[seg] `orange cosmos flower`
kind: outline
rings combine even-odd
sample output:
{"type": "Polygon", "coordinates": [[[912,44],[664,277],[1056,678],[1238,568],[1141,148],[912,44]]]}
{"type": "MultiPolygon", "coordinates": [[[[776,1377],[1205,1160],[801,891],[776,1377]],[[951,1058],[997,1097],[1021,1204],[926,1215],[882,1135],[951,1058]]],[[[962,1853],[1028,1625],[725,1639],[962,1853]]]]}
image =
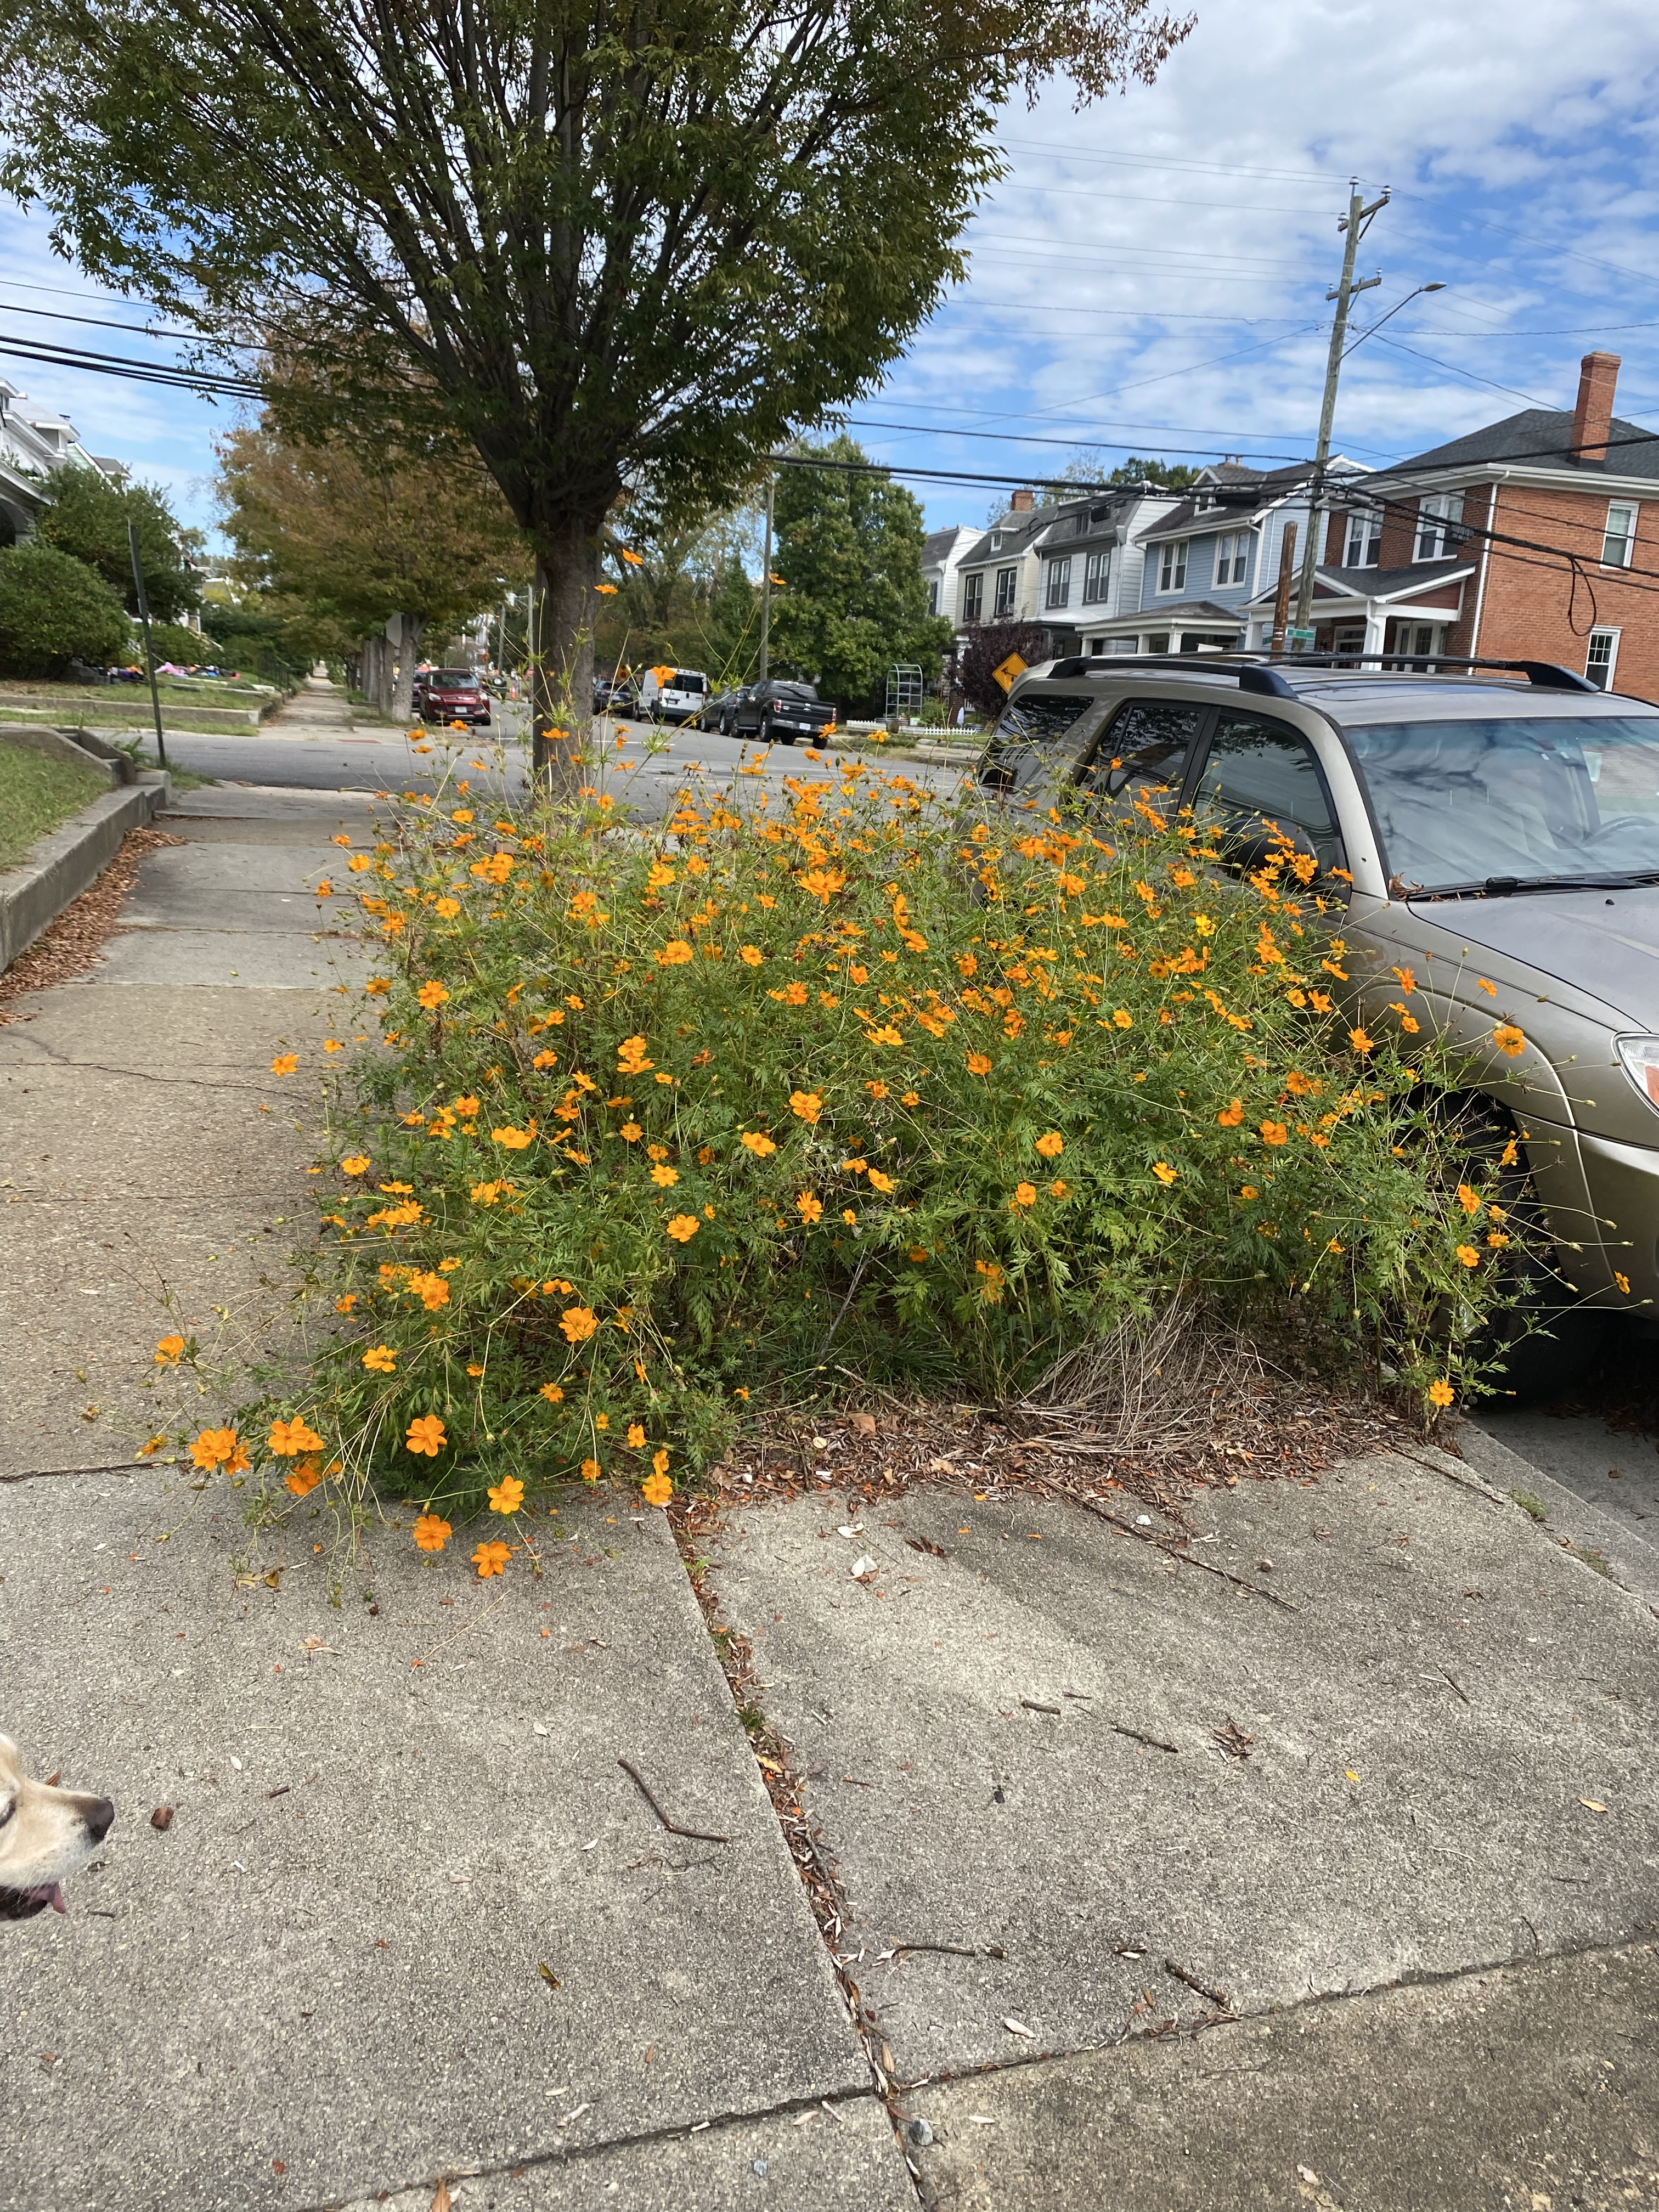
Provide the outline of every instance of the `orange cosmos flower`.
{"type": "Polygon", "coordinates": [[[198,1435],[191,1446],[191,1461],[199,1468],[210,1472],[217,1467],[232,1474],[246,1471],[250,1465],[248,1455],[234,1428],[225,1427],[218,1429],[205,1429],[198,1435]]]}
{"type": "Polygon", "coordinates": [[[587,1458],[583,1461],[580,1467],[580,1474],[583,1480],[589,1483],[598,1483],[601,1472],[600,1462],[595,1458],[587,1458]]]}
{"type": "Polygon", "coordinates": [[[664,965],[688,964],[694,957],[693,950],[690,945],[684,940],[674,939],[668,942],[656,956],[658,962],[664,965]]]}
{"type": "Polygon", "coordinates": [[[821,1095],[814,1092],[804,1092],[798,1090],[792,1092],[789,1102],[792,1111],[799,1118],[810,1125],[816,1124],[821,1115],[823,1102],[821,1095]]]}
{"type": "Polygon", "coordinates": [[[1260,1125],[1260,1133],[1265,1144],[1275,1147],[1285,1145],[1287,1139],[1287,1127],[1285,1124],[1265,1119],[1260,1125]]]}
{"type": "Polygon", "coordinates": [[[432,1010],[447,1002],[451,994],[442,983],[430,979],[420,987],[416,995],[419,1003],[424,1009],[432,1010]]]}
{"type": "Polygon", "coordinates": [[[303,1498],[323,1480],[323,1469],[319,1462],[313,1457],[303,1461],[284,1477],[285,1486],[297,1498],[303,1498]]]}
{"type": "Polygon", "coordinates": [[[185,1348],[185,1340],[183,1336],[173,1334],[163,1337],[158,1343],[154,1355],[155,1364],[163,1367],[177,1365],[185,1348]]]}
{"type": "Polygon", "coordinates": [[[372,1347],[362,1355],[362,1365],[370,1371],[388,1374],[394,1372],[396,1363],[396,1354],[391,1347],[381,1345],[372,1347]]]}
{"type": "Polygon", "coordinates": [[[296,1456],[302,1453],[321,1451],[324,1441],[301,1419],[287,1421],[273,1419],[269,1437],[269,1448],[273,1455],[280,1456],[296,1456]]]}
{"type": "Polygon", "coordinates": [[[278,1054],[270,1064],[270,1072],[279,1077],[289,1075],[297,1071],[299,1059],[295,1054],[278,1054]]]}
{"type": "Polygon", "coordinates": [[[1437,1379],[1430,1385],[1428,1395],[1431,1403],[1443,1408],[1453,1403],[1455,1395],[1455,1389],[1446,1379],[1437,1379]]]}
{"type": "Polygon", "coordinates": [[[1052,1159],[1060,1156],[1063,1150],[1063,1139],[1058,1132],[1049,1132],[1036,1139],[1035,1148],[1038,1154],[1048,1159],[1052,1159]]]}
{"type": "Polygon", "coordinates": [[[578,1305],[565,1310],[562,1315],[560,1326],[568,1340],[573,1345],[590,1339],[596,1332],[599,1325],[596,1315],[589,1309],[578,1305]]]}
{"type": "Polygon", "coordinates": [[[742,1145],[757,1156],[763,1158],[775,1152],[777,1149],[775,1142],[762,1133],[744,1132],[741,1139],[742,1145]]]}
{"type": "Polygon", "coordinates": [[[1455,1256],[1465,1267],[1473,1268],[1478,1265],[1480,1255],[1477,1248],[1465,1244],[1461,1244],[1455,1248],[1455,1256]]]}
{"type": "Polygon", "coordinates": [[[666,1506],[674,1493],[674,1486],[671,1479],[664,1474],[654,1473],[644,1480],[641,1486],[642,1495],[647,1503],[658,1506],[666,1506]]]}
{"type": "Polygon", "coordinates": [[[1037,1194],[1035,1187],[1028,1182],[1020,1182],[1010,1202],[1011,1209],[1028,1208],[1035,1205],[1037,1194]]]}
{"type": "Polygon", "coordinates": [[[666,1224],[666,1233],[675,1241],[685,1244],[696,1233],[701,1224],[697,1217],[692,1214],[682,1213],[672,1218],[666,1224]]]}
{"type": "Polygon", "coordinates": [[[522,1506],[526,1486],[520,1479],[509,1476],[488,1490],[487,1496],[490,1510],[505,1515],[516,1512],[522,1506]]]}
{"type": "Polygon", "coordinates": [[[992,1070],[993,1063],[989,1058],[979,1053],[969,1053],[966,1059],[966,1065],[969,1073],[978,1077],[987,1074],[992,1070]]]}
{"type": "Polygon", "coordinates": [[[1242,1100],[1234,1097],[1217,1115],[1218,1125],[1225,1127],[1237,1127],[1242,1123],[1244,1110],[1242,1100]]]}
{"type": "Polygon", "coordinates": [[[526,1149],[533,1140],[533,1126],[528,1129],[521,1129],[514,1126],[508,1125],[491,1130],[491,1139],[506,1149],[517,1150],[526,1149]]]}
{"type": "Polygon", "coordinates": [[[659,1164],[650,1170],[651,1180],[660,1188],[670,1188],[679,1180],[678,1170],[671,1166],[659,1164]]]}
{"type": "Polygon", "coordinates": [[[1526,1040],[1522,1029],[1512,1024],[1505,1024],[1497,1026],[1492,1034],[1494,1042],[1505,1055],[1512,1058],[1519,1054],[1525,1048],[1526,1040]]]}
{"type": "Polygon", "coordinates": [[[424,1551],[434,1553],[441,1551],[452,1533],[451,1524],[437,1514],[428,1511],[419,1517],[414,1525],[413,1534],[415,1544],[424,1551]]]}
{"type": "Polygon", "coordinates": [[[1152,1172],[1166,1188],[1177,1179],[1177,1172],[1165,1162],[1159,1161],[1153,1164],[1152,1172]]]}
{"type": "Polygon", "coordinates": [[[503,1574],[512,1554],[512,1547],[500,1540],[482,1541],[470,1556],[479,1577],[482,1580],[503,1574]]]}
{"type": "Polygon", "coordinates": [[[630,1425],[627,1432],[627,1440],[629,1447],[637,1449],[643,1448],[647,1439],[645,1427],[638,1422],[630,1425]]]}
{"type": "Polygon", "coordinates": [[[447,1441],[442,1420],[436,1415],[428,1415],[411,1420],[405,1439],[406,1449],[413,1454],[436,1456],[447,1441]]]}
{"type": "Polygon", "coordinates": [[[797,1195],[797,1208],[805,1222],[809,1224],[816,1224],[821,1217],[823,1211],[822,1202],[810,1191],[803,1191],[797,1195]]]}
{"type": "Polygon", "coordinates": [[[872,1169],[868,1170],[868,1181],[872,1187],[886,1194],[892,1194],[896,1189],[896,1181],[878,1170],[872,1169]]]}
{"type": "Polygon", "coordinates": [[[365,1174],[369,1169],[371,1163],[368,1155],[355,1154],[343,1158],[340,1164],[341,1171],[346,1175],[355,1176],[365,1174]]]}

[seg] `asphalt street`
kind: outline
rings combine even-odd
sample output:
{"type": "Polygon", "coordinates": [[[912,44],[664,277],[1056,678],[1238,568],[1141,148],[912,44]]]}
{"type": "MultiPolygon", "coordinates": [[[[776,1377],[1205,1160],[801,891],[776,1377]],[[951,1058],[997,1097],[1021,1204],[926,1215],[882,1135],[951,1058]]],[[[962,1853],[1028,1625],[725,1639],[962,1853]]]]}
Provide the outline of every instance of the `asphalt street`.
{"type": "MultiPolygon", "coordinates": [[[[528,779],[519,710],[500,710],[493,727],[456,740],[412,738],[401,728],[369,723],[276,720],[254,735],[215,735],[180,732],[167,735],[168,763],[228,785],[276,789],[303,788],[372,794],[380,791],[434,791],[450,772],[478,779],[481,772],[510,800],[523,798],[528,779]]],[[[733,774],[742,761],[765,760],[763,788],[779,791],[785,777],[813,770],[800,750],[777,744],[763,755],[754,744],[714,734],[608,719],[595,726],[606,732],[601,787],[647,823],[663,818],[685,777],[701,769],[717,781],[733,774]]],[[[959,769],[896,761],[894,765],[932,789],[949,790],[959,778],[959,769]]]]}

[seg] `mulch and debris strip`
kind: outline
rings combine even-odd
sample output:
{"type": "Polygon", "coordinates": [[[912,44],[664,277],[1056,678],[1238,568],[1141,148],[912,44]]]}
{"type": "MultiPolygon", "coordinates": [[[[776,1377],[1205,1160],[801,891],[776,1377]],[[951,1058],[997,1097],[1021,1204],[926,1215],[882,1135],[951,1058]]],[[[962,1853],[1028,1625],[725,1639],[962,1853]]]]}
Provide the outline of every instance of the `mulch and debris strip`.
{"type": "Polygon", "coordinates": [[[136,884],[143,860],[152,851],[188,841],[148,827],[128,831],[119,849],[93,886],[71,903],[0,977],[0,1024],[29,1019],[17,1004],[28,995],[76,979],[94,968],[104,945],[118,926],[120,905],[136,884]]]}

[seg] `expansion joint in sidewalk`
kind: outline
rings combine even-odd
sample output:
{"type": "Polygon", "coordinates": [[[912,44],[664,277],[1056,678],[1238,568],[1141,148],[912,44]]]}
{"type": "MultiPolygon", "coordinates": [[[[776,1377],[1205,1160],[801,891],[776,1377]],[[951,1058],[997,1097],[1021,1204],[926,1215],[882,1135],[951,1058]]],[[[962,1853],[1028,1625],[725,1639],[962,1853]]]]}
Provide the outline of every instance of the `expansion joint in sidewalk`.
{"type": "Polygon", "coordinates": [[[909,2118],[900,2102],[907,2086],[896,2081],[896,2068],[877,2012],[854,1980],[847,1947],[848,1911],[838,1870],[801,1807],[801,1779],[794,1768],[793,1749],[775,1730],[758,1702],[759,1690],[750,1640],[723,1620],[696,1542],[710,1524],[705,1520],[696,1530],[678,1511],[670,1517],[685,1569],[785,1842],[802,1884],[855,2030],[862,2042],[873,2086],[893,2126],[896,2142],[920,2204],[921,2175],[905,2136],[909,2118]]]}

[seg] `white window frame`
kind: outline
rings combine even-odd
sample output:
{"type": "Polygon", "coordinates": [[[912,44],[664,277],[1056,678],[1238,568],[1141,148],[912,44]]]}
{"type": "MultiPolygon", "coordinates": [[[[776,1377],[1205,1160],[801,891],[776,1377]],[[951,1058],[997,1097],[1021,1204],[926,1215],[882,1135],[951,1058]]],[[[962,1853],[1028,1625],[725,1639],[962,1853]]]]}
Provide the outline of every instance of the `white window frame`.
{"type": "Polygon", "coordinates": [[[927,611],[930,617],[936,617],[939,611],[940,586],[939,579],[929,579],[927,588],[927,611]]]}
{"type": "Polygon", "coordinates": [[[1161,596],[1185,590],[1190,540],[1184,539],[1166,541],[1160,548],[1158,592],[1161,596]]]}
{"type": "Polygon", "coordinates": [[[1090,552],[1085,556],[1085,569],[1082,591],[1082,604],[1086,605],[1104,604],[1109,599],[1111,572],[1111,547],[1108,546],[1090,552]]]}
{"type": "Polygon", "coordinates": [[[1216,542],[1214,588],[1224,588],[1243,584],[1248,580],[1251,534],[1247,529],[1223,534],[1216,542]]]}
{"type": "Polygon", "coordinates": [[[1639,514],[1639,502],[1626,501],[1609,501],[1604,532],[1600,565],[1604,568],[1627,568],[1632,566],[1639,514]],[[1627,518],[1626,530],[1615,535],[1613,525],[1615,514],[1627,518]]]}
{"type": "Polygon", "coordinates": [[[1453,542],[1454,526],[1462,521],[1464,501],[1462,491],[1433,495],[1419,501],[1413,555],[1414,562],[1421,563],[1455,557],[1459,549],[1453,542]]]}
{"type": "Polygon", "coordinates": [[[1382,519],[1378,515],[1361,511],[1349,514],[1345,539],[1343,567],[1350,568],[1379,566],[1382,519]],[[1360,556],[1355,559],[1356,544],[1360,556]]]}
{"type": "Polygon", "coordinates": [[[995,574],[994,619],[1003,620],[1017,616],[1018,603],[1018,567],[1000,567],[995,574]]]}
{"type": "Polygon", "coordinates": [[[1610,642],[1605,667],[1606,681],[1600,688],[1610,692],[1614,689],[1617,663],[1622,631],[1617,627],[1599,625],[1591,630],[1587,647],[1585,675],[1594,682],[1593,665],[1596,642],[1604,639],[1610,642]]]}
{"type": "Polygon", "coordinates": [[[1048,561],[1045,581],[1045,610],[1051,611],[1063,609],[1069,605],[1071,591],[1072,560],[1069,555],[1048,561]]]}
{"type": "Polygon", "coordinates": [[[963,621],[964,624],[977,623],[982,620],[984,571],[966,573],[963,579],[963,621]]]}

